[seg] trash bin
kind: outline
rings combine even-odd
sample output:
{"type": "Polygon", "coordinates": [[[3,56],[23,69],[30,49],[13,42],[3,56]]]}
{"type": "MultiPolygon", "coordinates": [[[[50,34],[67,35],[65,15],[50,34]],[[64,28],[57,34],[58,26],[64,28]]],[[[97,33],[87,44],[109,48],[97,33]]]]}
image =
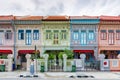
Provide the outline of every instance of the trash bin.
{"type": "Polygon", "coordinates": [[[44,72],[44,66],[41,66],[41,68],[40,72],[44,72]]]}
{"type": "Polygon", "coordinates": [[[5,65],[0,65],[0,71],[3,72],[5,71],[5,65]]]}
{"type": "Polygon", "coordinates": [[[74,65],[72,65],[72,72],[76,72],[76,66],[74,65]]]}

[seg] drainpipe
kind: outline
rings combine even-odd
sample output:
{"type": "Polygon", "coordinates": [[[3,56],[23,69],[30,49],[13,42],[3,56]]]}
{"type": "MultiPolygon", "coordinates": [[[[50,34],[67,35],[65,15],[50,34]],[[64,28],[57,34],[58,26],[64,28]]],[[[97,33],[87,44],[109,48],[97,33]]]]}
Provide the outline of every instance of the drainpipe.
{"type": "Polygon", "coordinates": [[[16,67],[16,32],[15,27],[13,19],[11,22],[13,27],[14,33],[14,59],[15,69],[16,67]]]}

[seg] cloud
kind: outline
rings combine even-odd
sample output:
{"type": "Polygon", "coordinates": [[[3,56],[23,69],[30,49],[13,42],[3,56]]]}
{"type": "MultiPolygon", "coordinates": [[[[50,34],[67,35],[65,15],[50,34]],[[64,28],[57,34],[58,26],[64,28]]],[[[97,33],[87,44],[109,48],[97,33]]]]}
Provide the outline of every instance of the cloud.
{"type": "Polygon", "coordinates": [[[26,15],[44,15],[42,16],[51,15],[78,15],[76,16],[85,15],[92,15],[90,16],[96,15],[94,16],[99,15],[119,15],[120,13],[120,5],[119,7],[120,0],[113,0],[115,1],[111,0],[23,0],[25,1],[17,0],[0,0],[0,15],[23,15],[21,16],[26,15]]]}

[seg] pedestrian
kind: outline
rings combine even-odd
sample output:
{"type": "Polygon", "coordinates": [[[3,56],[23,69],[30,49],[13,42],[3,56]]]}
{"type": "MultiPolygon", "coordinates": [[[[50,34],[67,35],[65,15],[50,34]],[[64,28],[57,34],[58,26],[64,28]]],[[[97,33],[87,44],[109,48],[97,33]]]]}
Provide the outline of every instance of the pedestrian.
{"type": "Polygon", "coordinates": [[[30,72],[33,76],[34,74],[34,59],[31,59],[30,68],[30,72]]]}

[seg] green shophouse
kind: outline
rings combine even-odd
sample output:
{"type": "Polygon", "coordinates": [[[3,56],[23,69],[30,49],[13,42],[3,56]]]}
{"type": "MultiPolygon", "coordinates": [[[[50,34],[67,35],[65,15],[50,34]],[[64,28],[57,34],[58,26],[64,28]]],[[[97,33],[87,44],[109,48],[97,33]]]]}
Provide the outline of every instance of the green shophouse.
{"type": "Polygon", "coordinates": [[[44,53],[53,54],[55,55],[55,58],[58,58],[58,54],[64,50],[66,49],[70,49],[70,30],[69,17],[67,16],[45,16],[44,18],[43,16],[42,25],[42,34],[40,35],[44,36],[42,38],[42,50],[44,53]]]}

